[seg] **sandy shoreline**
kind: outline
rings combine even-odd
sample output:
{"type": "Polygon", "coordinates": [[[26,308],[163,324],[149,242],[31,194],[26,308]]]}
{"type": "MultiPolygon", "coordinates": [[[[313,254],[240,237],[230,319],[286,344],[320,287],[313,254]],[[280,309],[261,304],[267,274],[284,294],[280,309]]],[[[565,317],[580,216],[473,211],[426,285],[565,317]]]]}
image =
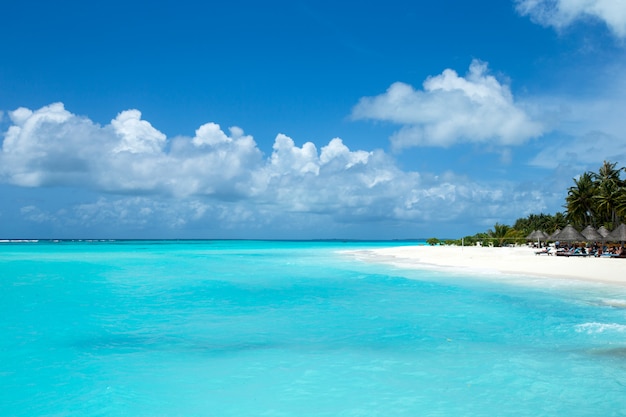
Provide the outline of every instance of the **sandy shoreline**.
{"type": "Polygon", "coordinates": [[[445,269],[475,274],[491,274],[495,273],[536,277],[570,279],[626,286],[626,259],[583,257],[566,257],[542,255],[535,255],[536,250],[528,247],[506,247],[500,248],[490,247],[428,246],[405,246],[401,247],[346,251],[350,255],[367,262],[391,264],[401,267],[420,269],[445,269]]]}

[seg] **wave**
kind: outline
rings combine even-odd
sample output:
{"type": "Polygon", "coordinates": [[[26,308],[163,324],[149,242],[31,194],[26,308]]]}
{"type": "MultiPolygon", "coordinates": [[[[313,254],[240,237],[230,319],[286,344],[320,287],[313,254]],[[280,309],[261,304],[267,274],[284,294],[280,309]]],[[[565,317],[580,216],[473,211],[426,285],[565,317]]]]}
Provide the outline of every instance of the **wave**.
{"type": "Polygon", "coordinates": [[[626,325],[617,323],[608,323],[590,322],[582,324],[576,326],[576,331],[582,333],[594,334],[598,333],[611,332],[626,332],[626,325]]]}
{"type": "Polygon", "coordinates": [[[619,308],[626,308],[626,300],[620,299],[602,299],[600,302],[601,305],[609,306],[619,308]]]}

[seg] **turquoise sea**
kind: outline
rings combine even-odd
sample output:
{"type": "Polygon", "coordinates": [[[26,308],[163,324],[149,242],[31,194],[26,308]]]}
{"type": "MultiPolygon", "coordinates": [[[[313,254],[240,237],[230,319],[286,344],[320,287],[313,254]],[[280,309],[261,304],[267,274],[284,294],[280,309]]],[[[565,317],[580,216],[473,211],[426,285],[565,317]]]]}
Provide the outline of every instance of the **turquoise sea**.
{"type": "Polygon", "coordinates": [[[182,416],[395,416],[626,416],[626,288],[560,281],[518,280],[513,278],[469,277],[434,271],[414,271],[365,263],[337,251],[406,244],[402,242],[143,241],[84,242],[50,242],[0,243],[0,416],[131,416],[135,417],[182,416]]]}

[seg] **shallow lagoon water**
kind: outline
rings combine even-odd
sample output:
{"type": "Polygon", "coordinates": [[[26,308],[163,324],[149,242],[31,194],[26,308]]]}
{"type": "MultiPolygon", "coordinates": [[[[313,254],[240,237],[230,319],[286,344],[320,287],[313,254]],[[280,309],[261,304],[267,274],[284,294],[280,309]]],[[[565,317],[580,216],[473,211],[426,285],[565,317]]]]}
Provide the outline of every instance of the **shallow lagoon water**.
{"type": "Polygon", "coordinates": [[[541,416],[626,416],[626,309],[618,307],[626,300],[625,288],[553,280],[527,281],[513,277],[466,277],[433,271],[414,271],[364,263],[339,254],[338,250],[400,244],[375,242],[133,241],[125,242],[47,242],[0,244],[0,416],[541,416]]]}

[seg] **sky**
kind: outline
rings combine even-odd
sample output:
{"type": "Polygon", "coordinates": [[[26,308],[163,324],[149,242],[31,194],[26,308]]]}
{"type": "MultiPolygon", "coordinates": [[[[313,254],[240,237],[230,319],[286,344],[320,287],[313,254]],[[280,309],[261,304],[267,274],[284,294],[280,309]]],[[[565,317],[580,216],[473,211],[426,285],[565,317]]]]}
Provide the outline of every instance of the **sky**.
{"type": "Polygon", "coordinates": [[[562,212],[567,191],[577,174],[598,169],[605,159],[626,167],[626,0],[583,0],[371,1],[353,2],[290,0],[203,2],[183,0],[148,3],[134,0],[98,2],[62,1],[5,2],[1,7],[0,106],[0,239],[88,238],[265,239],[372,239],[457,238],[489,230],[496,223],[510,224],[530,214],[562,212]]]}

